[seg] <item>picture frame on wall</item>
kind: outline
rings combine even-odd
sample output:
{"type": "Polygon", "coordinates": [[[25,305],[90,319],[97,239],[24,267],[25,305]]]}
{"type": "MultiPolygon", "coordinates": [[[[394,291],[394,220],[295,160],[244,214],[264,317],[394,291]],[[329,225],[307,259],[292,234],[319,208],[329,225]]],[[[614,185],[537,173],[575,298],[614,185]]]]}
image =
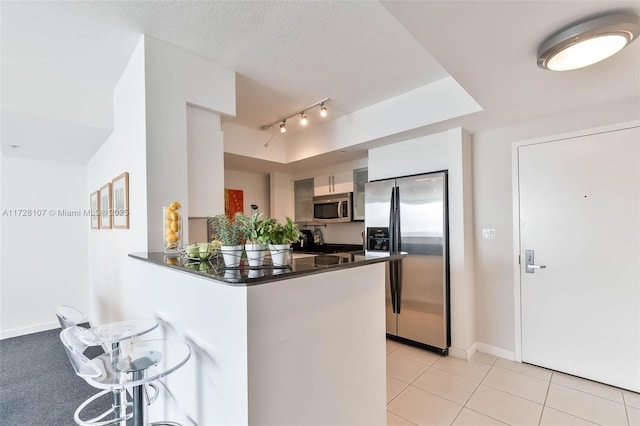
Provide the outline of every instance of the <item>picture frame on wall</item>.
{"type": "Polygon", "coordinates": [[[100,229],[100,195],[98,190],[90,194],[90,211],[91,225],[91,229],[100,229]]]}
{"type": "Polygon", "coordinates": [[[113,208],[112,214],[113,222],[113,228],[120,229],[129,229],[129,176],[128,172],[124,172],[111,181],[113,198],[112,204],[113,208]]]}
{"type": "Polygon", "coordinates": [[[111,183],[108,183],[100,188],[100,229],[112,229],[112,217],[111,213],[112,211],[111,198],[112,200],[111,191],[111,183]]]}

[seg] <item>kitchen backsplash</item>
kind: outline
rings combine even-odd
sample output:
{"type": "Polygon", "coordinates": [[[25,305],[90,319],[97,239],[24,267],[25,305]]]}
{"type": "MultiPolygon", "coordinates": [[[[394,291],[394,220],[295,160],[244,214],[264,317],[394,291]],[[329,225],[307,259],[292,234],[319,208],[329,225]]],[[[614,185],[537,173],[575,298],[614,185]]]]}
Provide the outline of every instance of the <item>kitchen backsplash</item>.
{"type": "MultiPolygon", "coordinates": [[[[327,227],[321,226],[317,227],[321,230],[323,237],[325,243],[342,244],[355,244],[360,245],[363,243],[362,238],[362,233],[364,230],[364,222],[350,222],[348,223],[343,223],[327,224],[327,227]]],[[[308,229],[312,231],[315,229],[310,223],[310,226],[304,227],[299,227],[302,229],[308,229]]]]}

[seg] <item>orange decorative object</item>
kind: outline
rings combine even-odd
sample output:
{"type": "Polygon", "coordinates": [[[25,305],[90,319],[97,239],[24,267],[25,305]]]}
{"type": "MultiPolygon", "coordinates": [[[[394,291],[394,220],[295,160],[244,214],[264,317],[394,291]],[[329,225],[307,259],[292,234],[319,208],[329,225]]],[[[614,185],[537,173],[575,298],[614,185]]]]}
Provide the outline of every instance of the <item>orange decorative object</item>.
{"type": "Polygon", "coordinates": [[[243,190],[225,189],[225,214],[232,220],[236,212],[244,213],[244,205],[243,190]]]}

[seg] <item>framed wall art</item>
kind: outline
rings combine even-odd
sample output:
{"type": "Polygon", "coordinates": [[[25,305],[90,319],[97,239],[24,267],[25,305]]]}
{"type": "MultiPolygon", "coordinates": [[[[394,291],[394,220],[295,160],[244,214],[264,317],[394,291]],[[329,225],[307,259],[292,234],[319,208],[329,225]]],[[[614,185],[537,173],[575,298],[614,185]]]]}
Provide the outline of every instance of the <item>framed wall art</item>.
{"type": "Polygon", "coordinates": [[[96,191],[90,194],[90,207],[91,229],[100,229],[100,200],[99,191],[96,191]]]}
{"type": "Polygon", "coordinates": [[[112,204],[113,210],[113,228],[122,229],[129,229],[129,192],[128,188],[129,182],[129,175],[127,171],[112,180],[112,188],[113,200],[112,204]]]}
{"type": "Polygon", "coordinates": [[[108,183],[100,188],[100,229],[111,229],[112,225],[112,218],[111,211],[112,213],[111,196],[111,183],[108,183]]]}

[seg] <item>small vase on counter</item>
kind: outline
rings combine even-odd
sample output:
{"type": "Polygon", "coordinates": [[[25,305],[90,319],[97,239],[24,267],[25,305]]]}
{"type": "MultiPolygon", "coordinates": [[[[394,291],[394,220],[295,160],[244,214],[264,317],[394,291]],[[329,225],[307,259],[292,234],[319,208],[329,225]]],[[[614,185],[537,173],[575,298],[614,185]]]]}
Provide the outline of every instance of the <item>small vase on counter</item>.
{"type": "Polygon", "coordinates": [[[169,256],[178,256],[182,241],[182,225],[181,204],[175,201],[166,206],[163,207],[163,252],[169,256]]]}

